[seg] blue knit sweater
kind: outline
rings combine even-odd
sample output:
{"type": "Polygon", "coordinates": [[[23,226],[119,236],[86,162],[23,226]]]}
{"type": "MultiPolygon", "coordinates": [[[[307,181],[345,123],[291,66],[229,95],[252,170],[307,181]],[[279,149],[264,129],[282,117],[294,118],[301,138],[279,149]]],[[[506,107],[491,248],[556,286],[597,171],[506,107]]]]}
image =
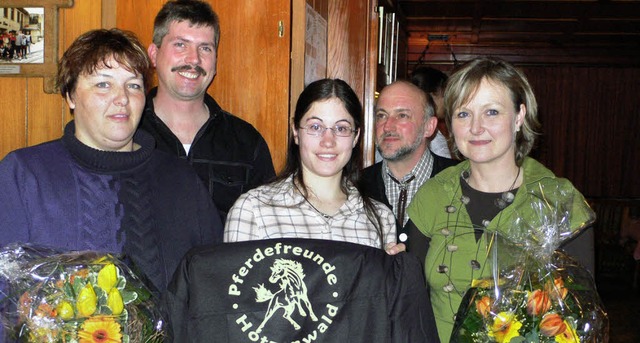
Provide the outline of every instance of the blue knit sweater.
{"type": "Polygon", "coordinates": [[[0,163],[0,246],[15,242],[27,242],[68,250],[93,250],[121,254],[153,289],[163,292],[183,255],[192,247],[221,241],[223,228],[218,213],[200,179],[186,162],[154,149],[154,139],[143,130],[137,133],[133,140],[142,147],[135,152],[107,152],[90,148],[76,139],[74,122],[66,126],[63,138],[36,146],[18,150],[7,155],[0,163]]]}

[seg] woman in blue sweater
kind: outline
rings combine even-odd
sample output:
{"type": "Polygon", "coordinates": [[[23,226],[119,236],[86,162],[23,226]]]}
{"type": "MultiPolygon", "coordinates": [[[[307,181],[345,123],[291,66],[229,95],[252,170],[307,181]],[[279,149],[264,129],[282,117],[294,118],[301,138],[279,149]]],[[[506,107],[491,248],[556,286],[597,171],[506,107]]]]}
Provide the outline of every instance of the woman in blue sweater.
{"type": "Polygon", "coordinates": [[[113,253],[130,263],[151,289],[160,292],[164,291],[180,259],[191,247],[221,241],[223,228],[218,213],[200,179],[186,162],[154,149],[155,143],[149,134],[136,130],[144,107],[146,83],[149,79],[150,64],[144,48],[132,33],[113,29],[90,31],[80,36],[65,53],[58,66],[58,86],[75,119],[67,124],[60,139],[9,153],[0,163],[0,247],[12,243],[34,243],[67,251],[90,250],[113,253]]]}

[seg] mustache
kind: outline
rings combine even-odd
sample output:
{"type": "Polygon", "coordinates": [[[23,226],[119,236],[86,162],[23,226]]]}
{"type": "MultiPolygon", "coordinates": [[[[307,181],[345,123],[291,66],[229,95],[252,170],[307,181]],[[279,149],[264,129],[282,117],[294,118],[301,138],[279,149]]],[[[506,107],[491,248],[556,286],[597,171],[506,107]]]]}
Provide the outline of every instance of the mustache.
{"type": "Polygon", "coordinates": [[[400,135],[396,133],[384,133],[378,138],[381,140],[382,140],[389,137],[396,138],[400,138],[400,135]]]}
{"type": "Polygon", "coordinates": [[[192,66],[190,65],[181,65],[183,66],[173,67],[170,72],[177,72],[188,71],[192,70],[202,75],[202,76],[206,76],[207,72],[201,67],[197,65],[192,66]]]}

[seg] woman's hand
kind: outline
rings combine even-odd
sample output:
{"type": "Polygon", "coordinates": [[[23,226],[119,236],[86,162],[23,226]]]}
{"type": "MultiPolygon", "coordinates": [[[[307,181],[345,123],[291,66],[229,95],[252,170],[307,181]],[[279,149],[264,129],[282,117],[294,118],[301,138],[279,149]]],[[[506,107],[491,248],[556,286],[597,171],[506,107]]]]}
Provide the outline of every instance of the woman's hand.
{"type": "Polygon", "coordinates": [[[393,255],[406,251],[406,245],[403,243],[396,243],[392,242],[386,244],[385,249],[386,253],[390,255],[393,255]]]}

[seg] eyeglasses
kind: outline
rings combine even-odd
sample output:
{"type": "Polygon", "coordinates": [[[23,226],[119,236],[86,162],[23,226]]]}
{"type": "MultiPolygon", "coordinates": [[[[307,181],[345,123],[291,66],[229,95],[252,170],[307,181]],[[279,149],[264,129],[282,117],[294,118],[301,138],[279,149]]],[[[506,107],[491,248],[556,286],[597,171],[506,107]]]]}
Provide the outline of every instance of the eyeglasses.
{"type": "Polygon", "coordinates": [[[300,129],[306,130],[307,134],[312,136],[319,137],[323,135],[327,129],[331,130],[335,136],[344,137],[349,137],[358,130],[353,129],[349,126],[343,125],[337,125],[333,127],[326,127],[322,125],[318,124],[312,124],[305,127],[300,127],[300,129]]]}

